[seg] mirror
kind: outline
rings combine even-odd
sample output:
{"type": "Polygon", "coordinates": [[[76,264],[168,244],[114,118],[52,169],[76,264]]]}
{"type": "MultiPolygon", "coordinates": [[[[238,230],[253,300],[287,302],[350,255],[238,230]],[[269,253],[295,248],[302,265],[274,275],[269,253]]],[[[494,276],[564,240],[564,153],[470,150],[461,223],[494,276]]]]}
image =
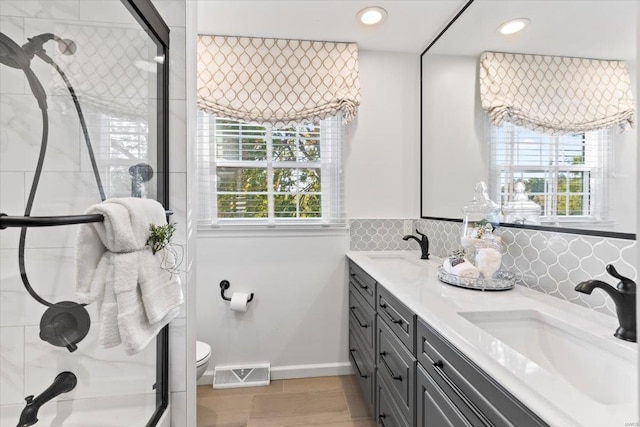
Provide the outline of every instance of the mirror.
{"type": "MultiPolygon", "coordinates": [[[[497,182],[495,168],[495,150],[490,142],[492,129],[486,113],[481,107],[478,78],[480,54],[488,51],[626,61],[629,69],[637,119],[638,96],[636,75],[637,67],[637,10],[639,3],[634,1],[594,0],[586,2],[566,1],[547,2],[536,0],[524,1],[476,0],[468,3],[466,8],[421,56],[421,118],[422,122],[421,197],[421,214],[422,218],[462,219],[462,209],[473,197],[474,184],[482,180],[488,183],[497,182]],[[530,22],[522,31],[506,36],[499,33],[498,26],[515,18],[527,18],[530,22]]],[[[562,190],[558,186],[551,197],[558,206],[544,210],[540,225],[516,225],[525,228],[550,229],[567,232],[606,235],[634,239],[636,215],[636,173],[637,127],[623,133],[611,132],[611,149],[605,157],[608,163],[598,165],[604,172],[600,196],[584,190],[593,187],[593,172],[567,172],[566,187],[573,188],[579,174],[582,178],[581,196],[558,196],[562,190]],[[603,215],[590,215],[585,208],[597,196],[603,215]],[[568,208],[562,212],[558,207],[562,202],[568,208]]],[[[547,178],[542,174],[523,173],[516,179],[526,184],[532,200],[544,204],[543,198],[535,196],[535,182],[541,183],[547,178]]],[[[492,199],[499,204],[506,202],[499,194],[506,187],[499,183],[489,187],[492,199]]]]}

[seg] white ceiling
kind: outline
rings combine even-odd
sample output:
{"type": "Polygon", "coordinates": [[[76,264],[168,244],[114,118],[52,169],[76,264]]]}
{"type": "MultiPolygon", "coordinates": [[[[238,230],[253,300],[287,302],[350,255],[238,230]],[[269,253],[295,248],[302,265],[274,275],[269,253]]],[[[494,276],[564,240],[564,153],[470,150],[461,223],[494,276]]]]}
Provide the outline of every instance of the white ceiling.
{"type": "MultiPolygon", "coordinates": [[[[202,34],[265,37],[357,42],[360,49],[420,53],[462,7],[467,0],[214,0],[198,0],[198,32],[202,34]],[[389,14],[388,19],[379,27],[367,27],[357,22],[356,15],[359,10],[373,5],[385,8],[389,14]]],[[[612,59],[634,60],[636,39],[635,18],[639,0],[476,0],[430,52],[476,56],[484,50],[506,51],[612,59]],[[496,28],[504,21],[519,17],[528,17],[532,23],[521,33],[508,37],[497,35],[496,28]]]]}
{"type": "Polygon", "coordinates": [[[244,36],[356,42],[362,50],[390,51],[420,53],[466,2],[465,0],[316,0],[198,0],[198,30],[199,34],[244,36]],[[367,6],[382,6],[388,13],[388,18],[381,26],[371,28],[357,22],[356,13],[367,6]]]}
{"type": "Polygon", "coordinates": [[[553,1],[531,0],[476,0],[437,42],[429,53],[453,55],[477,56],[485,50],[606,59],[619,59],[635,62],[637,37],[636,28],[637,9],[640,5],[639,0],[557,0],[553,1]],[[528,18],[531,22],[523,31],[510,36],[500,35],[496,30],[500,25],[508,20],[522,17],[528,18]]]}

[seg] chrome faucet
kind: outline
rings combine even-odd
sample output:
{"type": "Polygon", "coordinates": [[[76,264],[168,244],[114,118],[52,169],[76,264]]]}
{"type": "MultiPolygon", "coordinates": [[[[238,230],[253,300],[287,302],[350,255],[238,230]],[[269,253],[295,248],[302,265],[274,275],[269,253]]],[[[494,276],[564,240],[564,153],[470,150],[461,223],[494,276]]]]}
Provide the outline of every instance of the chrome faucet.
{"type": "Polygon", "coordinates": [[[575,288],[575,290],[589,295],[595,288],[599,288],[608,294],[615,303],[619,326],[614,334],[614,336],[620,339],[637,343],[636,311],[636,283],[632,280],[619,274],[612,264],[606,266],[607,272],[612,276],[620,280],[616,288],[602,281],[596,280],[590,280],[579,283],[575,288]]]}
{"type": "Polygon", "coordinates": [[[422,238],[419,238],[413,235],[405,235],[402,239],[406,241],[412,239],[416,240],[419,244],[422,252],[421,259],[429,259],[429,241],[427,236],[416,229],[416,233],[422,238]]]}
{"type": "Polygon", "coordinates": [[[37,415],[40,407],[52,399],[63,393],[69,392],[74,389],[77,383],[77,378],[73,373],[66,371],[56,376],[53,382],[48,388],[35,398],[31,395],[25,398],[27,403],[21,414],[17,427],[26,427],[36,424],[38,421],[37,415]]]}

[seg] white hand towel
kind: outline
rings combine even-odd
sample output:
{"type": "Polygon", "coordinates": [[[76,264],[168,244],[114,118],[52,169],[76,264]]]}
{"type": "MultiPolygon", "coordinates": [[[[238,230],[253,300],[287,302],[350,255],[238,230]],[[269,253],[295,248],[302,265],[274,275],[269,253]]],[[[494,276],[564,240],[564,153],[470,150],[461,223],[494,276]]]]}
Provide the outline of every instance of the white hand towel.
{"type": "Polygon", "coordinates": [[[480,273],[476,267],[471,263],[465,259],[461,262],[458,262],[452,265],[451,258],[447,258],[443,263],[443,267],[446,272],[450,274],[458,276],[463,278],[476,279],[479,277],[480,273]]]}
{"type": "Polygon", "coordinates": [[[78,233],[76,249],[76,294],[79,301],[88,304],[97,301],[99,316],[99,343],[106,348],[122,344],[127,354],[134,354],[142,350],[166,324],[175,318],[183,301],[182,290],[178,276],[166,270],[163,265],[173,265],[175,261],[170,251],[165,248],[154,255],[149,247],[145,246],[150,233],[150,224],[161,225],[166,224],[165,209],[155,200],[135,198],[111,199],[89,208],[86,214],[102,214],[105,218],[103,223],[82,224],[78,233]]]}

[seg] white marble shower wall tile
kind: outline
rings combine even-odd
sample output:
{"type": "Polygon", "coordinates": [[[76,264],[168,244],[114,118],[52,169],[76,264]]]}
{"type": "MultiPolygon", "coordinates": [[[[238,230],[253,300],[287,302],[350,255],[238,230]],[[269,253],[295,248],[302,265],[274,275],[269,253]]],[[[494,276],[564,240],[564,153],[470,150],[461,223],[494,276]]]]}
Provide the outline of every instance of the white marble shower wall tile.
{"type": "MultiPolygon", "coordinates": [[[[0,171],[35,171],[36,165],[41,148],[42,136],[42,123],[41,112],[33,95],[29,94],[4,94],[0,99],[0,153],[0,171]]],[[[72,102],[68,97],[50,96],[48,100],[49,104],[57,103],[62,108],[49,109],[49,125],[47,150],[43,170],[48,171],[80,171],[79,156],[79,128],[78,121],[72,102]]]]}
{"type": "Polygon", "coordinates": [[[0,327],[0,405],[15,404],[19,404],[23,402],[25,397],[24,390],[23,376],[24,372],[24,327],[0,327]]]}
{"type": "Polygon", "coordinates": [[[30,394],[44,390],[59,372],[70,371],[77,376],[78,384],[72,392],[59,397],[60,400],[65,400],[112,396],[119,396],[152,393],[156,378],[156,348],[154,340],[141,352],[135,355],[127,355],[120,346],[108,349],[101,348],[98,343],[99,323],[92,323],[89,333],[78,345],[78,349],[72,353],[63,348],[53,346],[39,339],[39,326],[29,326],[25,328],[25,365],[29,367],[25,374],[25,391],[30,394]]]}
{"type": "MultiPolygon", "coordinates": [[[[169,100],[169,111],[170,117],[169,128],[170,156],[169,160],[170,164],[170,170],[172,173],[179,172],[187,172],[187,151],[184,143],[186,139],[186,121],[185,117],[186,109],[186,102],[181,100],[169,100]]],[[[182,195],[184,202],[184,193],[182,195]]]]}
{"type": "MultiPolygon", "coordinates": [[[[24,212],[25,201],[24,180],[24,173],[20,172],[0,172],[0,213],[4,213],[11,216],[21,216],[24,212]]],[[[0,231],[0,249],[17,248],[20,230],[16,228],[8,228],[0,231]]]]}
{"type": "Polygon", "coordinates": [[[186,32],[184,27],[170,27],[170,77],[169,98],[172,100],[186,100],[186,52],[185,48],[186,44],[186,32]]]}
{"type": "MultiPolygon", "coordinates": [[[[38,413],[38,426],[63,427],[81,427],[94,426],[125,427],[144,426],[149,420],[155,409],[156,394],[145,394],[141,395],[123,396],[91,399],[78,399],[73,401],[57,399],[53,402],[42,406],[38,413]]],[[[24,404],[12,405],[0,406],[0,426],[15,426],[21,412],[24,408],[24,404]]]]}
{"type": "Polygon", "coordinates": [[[169,27],[186,27],[186,10],[184,0],[154,0],[153,4],[169,27]]]}
{"type": "MultiPolygon", "coordinates": [[[[350,250],[361,251],[403,250],[419,249],[416,241],[406,241],[402,240],[404,223],[405,219],[352,219],[350,222],[350,250]]],[[[415,230],[415,221],[411,220],[413,223],[412,230],[415,230]]]]}
{"type": "MultiPolygon", "coordinates": [[[[43,172],[40,181],[32,211],[32,216],[70,215],[83,214],[89,206],[100,202],[99,194],[93,173],[89,172],[43,172]]],[[[30,248],[74,247],[79,225],[64,226],[29,229],[25,247],[30,248]]],[[[25,191],[29,191],[34,174],[28,171],[25,175],[25,191]]]]}
{"type": "Polygon", "coordinates": [[[72,19],[77,20],[79,16],[79,6],[80,0],[48,0],[44,1],[40,0],[2,0],[0,3],[0,15],[28,17],[34,17],[48,19],[72,19]]]}
{"type": "MultiPolygon", "coordinates": [[[[574,291],[575,286],[582,281],[592,279],[602,280],[615,286],[618,281],[607,274],[605,268],[607,264],[613,264],[620,273],[633,279],[637,280],[637,270],[635,264],[637,246],[634,240],[619,239],[502,227],[499,231],[505,245],[505,251],[503,257],[503,267],[517,275],[518,284],[610,315],[615,315],[615,307],[611,299],[596,289],[590,296],[574,291]]],[[[402,220],[383,220],[390,221],[353,219],[351,223],[351,250],[387,250],[408,249],[404,247],[396,247],[398,233],[402,232],[402,220]]],[[[443,257],[460,248],[460,239],[462,224],[458,222],[424,219],[419,219],[414,223],[418,229],[428,235],[430,242],[430,253],[435,256],[443,257]]]]}
{"type": "Polygon", "coordinates": [[[81,22],[108,23],[135,24],[135,19],[127,9],[122,7],[118,2],[110,1],[97,1],[80,1],[79,8],[79,17],[81,22]]]}
{"type": "MultiPolygon", "coordinates": [[[[52,248],[50,249],[26,249],[25,254],[25,265],[30,284],[41,297],[53,303],[64,301],[75,301],[75,248],[52,248]]],[[[34,300],[27,292],[21,279],[18,264],[18,250],[0,250],[0,326],[38,325],[46,307],[34,300]]],[[[86,307],[93,321],[97,320],[97,308],[94,303],[86,307]]]]}
{"type": "Polygon", "coordinates": [[[170,324],[169,331],[169,340],[170,344],[169,355],[170,367],[169,365],[170,377],[170,392],[186,391],[186,351],[187,347],[186,340],[186,318],[174,319],[170,324]]]}
{"type": "MultiPolygon", "coordinates": [[[[26,79],[22,70],[2,65],[0,68],[0,93],[3,94],[13,93],[22,94],[26,93],[25,90],[26,79]]],[[[13,40],[20,44],[24,39],[24,20],[22,17],[0,16],[0,31],[13,40]]]]}

